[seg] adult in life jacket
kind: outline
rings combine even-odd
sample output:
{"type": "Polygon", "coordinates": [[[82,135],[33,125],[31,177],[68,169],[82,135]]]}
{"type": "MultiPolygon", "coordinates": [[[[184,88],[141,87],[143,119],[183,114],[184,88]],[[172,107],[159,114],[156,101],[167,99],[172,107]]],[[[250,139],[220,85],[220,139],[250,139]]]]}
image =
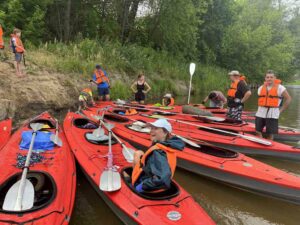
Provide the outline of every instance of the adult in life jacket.
{"type": "Polygon", "coordinates": [[[150,85],[145,81],[145,75],[142,73],[141,72],[138,76],[138,78],[131,86],[132,91],[135,93],[135,101],[139,104],[144,104],[145,102],[146,95],[151,89],[150,85]]]}
{"type": "Polygon", "coordinates": [[[78,111],[83,110],[81,109],[86,109],[88,107],[94,106],[95,104],[94,99],[93,101],[93,96],[91,87],[87,87],[89,88],[85,88],[80,92],[79,97],[79,106],[78,111]]]}
{"type": "Polygon", "coordinates": [[[206,96],[202,102],[203,106],[208,100],[209,102],[209,107],[214,108],[222,108],[225,106],[223,105],[227,103],[227,100],[221,91],[211,91],[208,96],[206,96]]]}
{"type": "Polygon", "coordinates": [[[285,87],[281,84],[281,80],[277,79],[275,74],[272,70],[268,70],[265,75],[265,81],[263,85],[258,88],[258,109],[256,115],[255,125],[258,136],[262,137],[262,133],[265,127],[266,134],[266,138],[273,140],[274,135],[278,133],[278,120],[282,112],[287,109],[291,101],[291,97],[285,87]],[[280,103],[284,100],[283,104],[280,103]]]}
{"type": "Polygon", "coordinates": [[[100,65],[96,65],[93,75],[93,79],[91,80],[89,80],[97,85],[98,92],[98,96],[100,101],[109,101],[110,99],[110,82],[107,73],[100,65]]]}
{"type": "Polygon", "coordinates": [[[13,53],[15,54],[15,64],[16,72],[17,76],[23,76],[22,70],[21,67],[21,63],[23,55],[25,52],[26,51],[21,40],[21,30],[16,28],[15,28],[13,32],[13,34],[11,34],[10,45],[11,48],[13,53]]]}
{"type": "Polygon", "coordinates": [[[174,97],[173,99],[172,94],[168,93],[166,94],[165,94],[162,100],[162,105],[165,106],[174,106],[175,102],[174,97]]]}
{"type": "Polygon", "coordinates": [[[171,181],[175,171],[176,165],[176,151],[181,151],[184,147],[184,142],[180,139],[174,136],[171,136],[172,129],[171,125],[167,120],[163,119],[159,119],[154,122],[149,124],[150,128],[150,138],[153,144],[146,152],[140,151],[136,151],[134,155],[133,170],[131,177],[131,183],[137,192],[159,192],[170,188],[171,181]]]}
{"type": "Polygon", "coordinates": [[[227,118],[236,120],[241,121],[242,111],[243,111],[244,103],[248,100],[251,95],[251,93],[250,89],[245,81],[245,77],[240,74],[239,71],[234,70],[229,73],[228,73],[231,82],[230,87],[227,93],[227,106],[228,104],[227,118]]]}

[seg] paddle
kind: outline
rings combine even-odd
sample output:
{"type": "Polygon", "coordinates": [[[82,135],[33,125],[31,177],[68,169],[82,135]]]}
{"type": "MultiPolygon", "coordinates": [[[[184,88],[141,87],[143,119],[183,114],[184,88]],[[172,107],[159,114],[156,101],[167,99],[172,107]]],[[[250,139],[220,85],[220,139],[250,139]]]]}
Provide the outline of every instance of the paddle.
{"type": "Polygon", "coordinates": [[[5,197],[4,203],[3,205],[3,209],[9,211],[21,211],[29,209],[33,207],[34,197],[34,188],[32,183],[27,179],[26,178],[30,163],[30,160],[36,135],[38,130],[42,129],[43,125],[44,124],[38,123],[34,123],[30,124],[30,126],[33,130],[33,132],[31,140],[29,149],[27,155],[25,164],[23,170],[21,180],[17,181],[8,191],[5,197]]]}
{"type": "MultiPolygon", "coordinates": [[[[170,113],[174,115],[189,116],[194,117],[207,119],[215,122],[223,122],[227,119],[220,117],[214,117],[198,115],[190,114],[180,113],[176,112],[172,112],[170,113]]],[[[147,108],[148,111],[151,111],[163,114],[163,115],[167,113],[164,111],[152,109],[147,108]]],[[[144,109],[146,108],[134,107],[136,106],[129,106],[131,107],[130,108],[143,110],[144,109]]],[[[125,108],[128,107],[130,107],[128,106],[121,106],[125,108]]]]}
{"type": "MultiPolygon", "coordinates": [[[[264,145],[271,146],[272,144],[271,142],[260,138],[255,137],[232,132],[223,130],[210,127],[205,126],[192,123],[179,120],[167,118],[164,118],[170,121],[174,121],[175,122],[189,125],[202,128],[219,132],[236,136],[238,136],[249,141],[255,142],[264,145]]],[[[145,114],[141,115],[144,116],[149,117],[149,115],[145,114]]],[[[160,118],[162,118],[161,116],[160,118]]]]}
{"type": "Polygon", "coordinates": [[[55,144],[60,147],[62,147],[63,143],[62,145],[62,140],[60,139],[58,135],[59,129],[59,125],[57,119],[55,119],[56,123],[56,131],[55,136],[53,133],[50,137],[50,140],[55,144]]]}
{"type": "Polygon", "coordinates": [[[189,86],[188,101],[188,105],[190,102],[190,98],[192,83],[192,78],[195,71],[196,65],[195,63],[190,63],[189,71],[190,73],[190,82],[189,86]]]}
{"type": "MultiPolygon", "coordinates": [[[[121,178],[119,173],[113,165],[112,142],[111,144],[112,133],[111,128],[112,127],[107,127],[109,134],[109,148],[108,157],[107,166],[101,175],[100,180],[100,190],[110,192],[119,190],[121,187],[121,178]]],[[[100,122],[104,123],[103,120],[100,120],[100,122]]]]}
{"type": "MultiPolygon", "coordinates": [[[[100,123],[98,128],[93,131],[92,135],[97,138],[104,136],[104,129],[102,129],[101,124],[102,123],[100,123]]],[[[104,110],[101,116],[94,116],[95,119],[99,121],[101,121],[103,119],[104,115],[104,110]]]]}
{"type": "MultiPolygon", "coordinates": [[[[119,139],[117,135],[113,134],[115,133],[111,131],[112,136],[122,145],[123,149],[122,148],[122,153],[127,162],[132,163],[134,158],[134,150],[126,147],[126,145],[119,139]]],[[[101,121],[102,125],[108,129],[111,129],[106,126],[110,124],[105,124],[105,123],[101,121]]]]}

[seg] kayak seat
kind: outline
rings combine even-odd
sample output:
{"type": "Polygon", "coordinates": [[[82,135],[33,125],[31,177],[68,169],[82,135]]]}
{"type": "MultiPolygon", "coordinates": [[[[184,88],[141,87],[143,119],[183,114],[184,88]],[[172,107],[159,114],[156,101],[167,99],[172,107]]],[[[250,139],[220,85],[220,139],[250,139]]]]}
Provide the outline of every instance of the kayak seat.
{"type": "Polygon", "coordinates": [[[164,112],[160,111],[156,111],[152,113],[155,115],[159,115],[172,116],[177,115],[177,113],[171,112],[166,112],[168,111],[164,112]]]}
{"type": "Polygon", "coordinates": [[[77,118],[73,120],[73,125],[78,128],[81,129],[94,129],[98,128],[98,124],[94,122],[84,118],[77,118]]]}
{"type": "Polygon", "coordinates": [[[135,190],[131,183],[131,176],[133,169],[132,167],[125,167],[121,172],[121,176],[126,185],[137,195],[145,199],[154,200],[167,200],[175,197],[179,195],[180,193],[179,187],[178,187],[176,183],[172,181],[171,183],[171,187],[169,189],[160,191],[161,192],[144,192],[140,193],[135,190]],[[129,175],[129,177],[127,176],[125,176],[125,174],[129,175]]]}
{"type": "MultiPolygon", "coordinates": [[[[102,137],[98,137],[98,138],[93,136],[92,133],[93,132],[88,132],[86,133],[85,134],[85,139],[89,142],[96,145],[101,145],[108,146],[109,144],[108,136],[106,135],[105,135],[102,137]]],[[[112,145],[116,144],[117,143],[118,143],[116,139],[113,136],[111,140],[112,145]]]]}
{"type": "Polygon", "coordinates": [[[49,120],[45,119],[39,119],[31,121],[28,125],[28,129],[29,127],[31,130],[30,123],[39,123],[44,124],[43,130],[51,129],[55,129],[55,125],[54,121],[49,120]]]}
{"type": "MultiPolygon", "coordinates": [[[[55,183],[53,179],[48,173],[36,171],[29,171],[27,175],[27,179],[33,184],[34,190],[34,201],[33,206],[31,209],[20,211],[20,213],[29,213],[46,207],[55,199],[57,192],[56,184],[55,183]]],[[[3,213],[11,214],[15,214],[15,212],[13,211],[9,211],[3,210],[3,206],[6,194],[11,187],[19,180],[20,180],[22,173],[18,173],[14,175],[13,175],[0,186],[0,212],[3,213]]]]}
{"type": "Polygon", "coordinates": [[[105,119],[116,122],[123,123],[125,123],[131,121],[127,118],[126,117],[113,114],[106,114],[104,115],[104,119],[105,119]]]}
{"type": "Polygon", "coordinates": [[[215,146],[201,145],[201,149],[190,146],[188,147],[194,150],[199,151],[206,154],[222,158],[237,158],[239,154],[236,152],[229,150],[216,147],[215,146]]]}

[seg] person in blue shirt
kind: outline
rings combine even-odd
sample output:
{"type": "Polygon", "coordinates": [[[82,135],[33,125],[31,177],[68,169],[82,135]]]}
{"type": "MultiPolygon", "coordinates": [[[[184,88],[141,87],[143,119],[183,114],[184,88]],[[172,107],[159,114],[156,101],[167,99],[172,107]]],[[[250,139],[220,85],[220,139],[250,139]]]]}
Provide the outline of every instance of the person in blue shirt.
{"type": "Polygon", "coordinates": [[[110,99],[110,84],[109,79],[107,73],[100,65],[96,65],[93,76],[93,80],[90,80],[97,85],[98,92],[98,96],[100,101],[109,101],[110,99]]]}

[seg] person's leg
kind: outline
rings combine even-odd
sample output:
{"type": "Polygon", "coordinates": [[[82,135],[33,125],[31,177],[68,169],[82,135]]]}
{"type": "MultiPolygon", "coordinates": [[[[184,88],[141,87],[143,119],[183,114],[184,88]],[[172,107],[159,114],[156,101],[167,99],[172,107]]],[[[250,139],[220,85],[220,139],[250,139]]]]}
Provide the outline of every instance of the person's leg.
{"type": "Polygon", "coordinates": [[[278,119],[277,119],[270,118],[266,119],[266,129],[267,139],[273,140],[274,139],[274,135],[277,134],[278,134],[278,119]]]}
{"type": "Polygon", "coordinates": [[[265,123],[266,119],[258,117],[256,117],[255,120],[255,128],[257,136],[262,137],[263,137],[262,133],[264,126],[265,128],[265,123]]]}
{"type": "Polygon", "coordinates": [[[108,101],[110,100],[110,93],[109,88],[106,88],[105,91],[105,100],[108,101]]]}

